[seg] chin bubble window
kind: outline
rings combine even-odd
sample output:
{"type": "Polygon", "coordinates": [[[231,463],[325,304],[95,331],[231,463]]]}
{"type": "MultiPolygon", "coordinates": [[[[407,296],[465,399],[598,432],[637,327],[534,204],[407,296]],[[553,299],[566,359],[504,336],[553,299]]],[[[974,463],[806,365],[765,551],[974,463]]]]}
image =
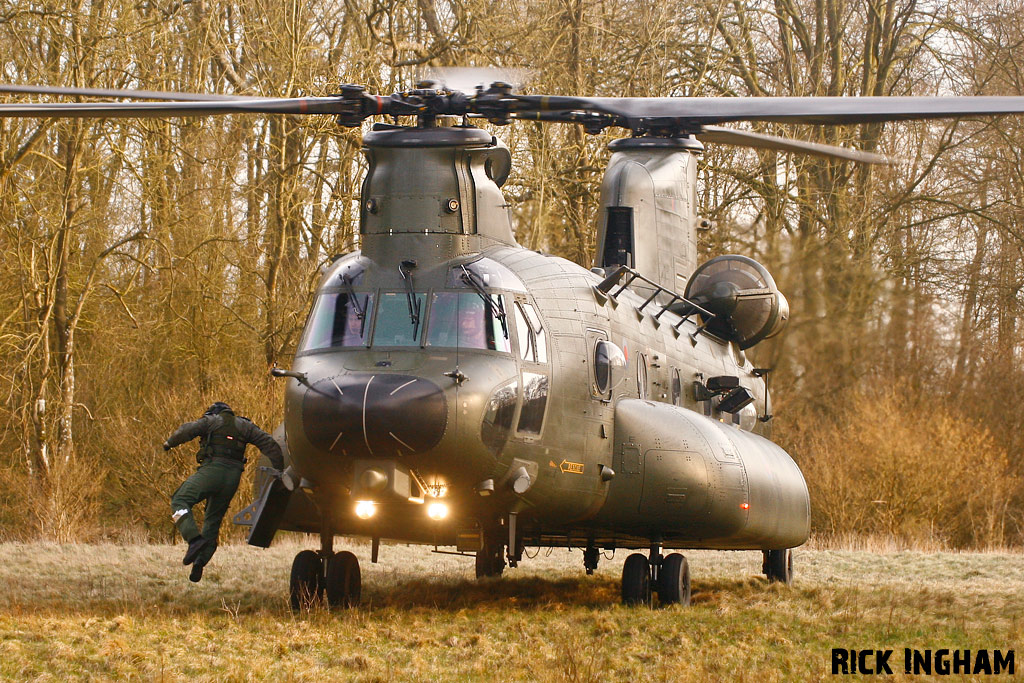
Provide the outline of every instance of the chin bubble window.
{"type": "Polygon", "coordinates": [[[317,297],[304,334],[297,350],[298,352],[337,347],[364,346],[368,344],[373,307],[373,298],[372,294],[352,293],[324,293],[317,297]]]}
{"type": "Polygon", "coordinates": [[[432,296],[426,344],[433,346],[488,350],[509,353],[510,345],[503,303],[500,295],[469,293],[439,292],[432,296]]]}
{"type": "Polygon", "coordinates": [[[513,381],[502,386],[495,390],[487,404],[482,425],[482,430],[481,434],[483,443],[496,455],[502,450],[509,436],[518,399],[518,381],[513,381]]]}
{"type": "Polygon", "coordinates": [[[544,416],[549,387],[547,375],[523,372],[523,401],[517,431],[521,433],[532,434],[540,434],[544,416]]]}

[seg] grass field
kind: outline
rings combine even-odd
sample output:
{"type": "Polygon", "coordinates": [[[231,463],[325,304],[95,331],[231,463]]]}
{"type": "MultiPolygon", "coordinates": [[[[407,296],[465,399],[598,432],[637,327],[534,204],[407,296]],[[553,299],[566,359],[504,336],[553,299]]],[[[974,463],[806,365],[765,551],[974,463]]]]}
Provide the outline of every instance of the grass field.
{"type": "MultiPolygon", "coordinates": [[[[1017,678],[1024,652],[1024,555],[1015,553],[946,553],[797,550],[793,586],[768,585],[760,574],[760,553],[689,552],[694,602],[690,608],[629,609],[618,605],[619,575],[626,552],[604,561],[594,576],[584,575],[580,550],[544,552],[496,580],[474,581],[472,559],[434,554],[422,547],[382,546],[379,565],[370,564],[367,545],[337,544],[356,550],[363,573],[363,606],[341,614],[319,609],[293,616],[286,601],[291,557],[306,544],[295,538],[264,551],[246,546],[221,547],[201,584],[191,584],[179,560],[185,546],[0,544],[0,677],[9,680],[119,679],[213,681],[236,680],[523,680],[625,681],[630,680],[830,680],[830,648],[1017,649],[1017,678]]],[[[893,657],[894,681],[903,678],[900,651],[893,657]]]]}

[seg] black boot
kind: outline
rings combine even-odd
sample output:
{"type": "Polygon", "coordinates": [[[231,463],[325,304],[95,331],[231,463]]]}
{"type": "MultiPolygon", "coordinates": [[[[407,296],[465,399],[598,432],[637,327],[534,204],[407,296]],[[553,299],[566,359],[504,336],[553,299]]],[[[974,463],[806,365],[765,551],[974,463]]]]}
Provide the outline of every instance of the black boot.
{"type": "Polygon", "coordinates": [[[188,579],[192,582],[197,583],[201,580],[203,573],[204,565],[197,563],[196,562],[193,566],[188,579]]]}
{"type": "Polygon", "coordinates": [[[209,539],[202,536],[199,536],[190,541],[188,548],[183,559],[183,564],[186,565],[192,564],[196,559],[200,553],[209,543],[209,539]]]}

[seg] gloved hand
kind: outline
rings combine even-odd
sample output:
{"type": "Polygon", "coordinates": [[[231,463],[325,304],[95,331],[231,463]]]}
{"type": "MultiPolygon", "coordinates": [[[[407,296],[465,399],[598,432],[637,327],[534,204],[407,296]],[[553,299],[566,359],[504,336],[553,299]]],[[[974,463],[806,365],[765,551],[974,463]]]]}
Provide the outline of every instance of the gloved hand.
{"type": "Polygon", "coordinates": [[[170,450],[171,448],[171,446],[165,441],[162,445],[163,449],[165,452],[170,450]]]}

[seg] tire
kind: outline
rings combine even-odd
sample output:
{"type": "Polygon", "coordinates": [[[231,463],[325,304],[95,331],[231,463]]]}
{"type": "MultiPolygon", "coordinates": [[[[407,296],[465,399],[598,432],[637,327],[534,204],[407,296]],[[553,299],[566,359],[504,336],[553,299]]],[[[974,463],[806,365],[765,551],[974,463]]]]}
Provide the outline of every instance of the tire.
{"type": "Polygon", "coordinates": [[[780,582],[787,585],[791,583],[793,574],[792,563],[792,551],[789,549],[781,549],[779,550],[770,550],[766,551],[765,567],[765,574],[770,582],[780,582]]]}
{"type": "Polygon", "coordinates": [[[290,583],[290,603],[293,611],[308,609],[319,599],[323,591],[323,584],[322,577],[323,565],[320,557],[315,551],[305,550],[298,553],[295,557],[291,568],[290,583]]]}
{"type": "Polygon", "coordinates": [[[475,566],[477,579],[481,579],[489,577],[500,577],[505,567],[505,560],[503,554],[504,547],[500,544],[490,544],[485,542],[484,547],[476,553],[476,559],[475,566]]]}
{"type": "Polygon", "coordinates": [[[358,606],[361,599],[361,576],[358,561],[353,553],[346,551],[331,556],[327,566],[326,587],[326,593],[329,606],[333,608],[349,608],[358,606]]]}
{"type": "Polygon", "coordinates": [[[623,569],[621,589],[623,604],[628,606],[639,605],[650,605],[652,594],[650,564],[647,557],[639,553],[635,553],[626,558],[623,569]]]}
{"type": "Polygon", "coordinates": [[[673,553],[664,558],[659,574],[659,600],[662,605],[677,604],[687,607],[690,603],[691,595],[690,575],[686,558],[681,553],[673,553]]]}

